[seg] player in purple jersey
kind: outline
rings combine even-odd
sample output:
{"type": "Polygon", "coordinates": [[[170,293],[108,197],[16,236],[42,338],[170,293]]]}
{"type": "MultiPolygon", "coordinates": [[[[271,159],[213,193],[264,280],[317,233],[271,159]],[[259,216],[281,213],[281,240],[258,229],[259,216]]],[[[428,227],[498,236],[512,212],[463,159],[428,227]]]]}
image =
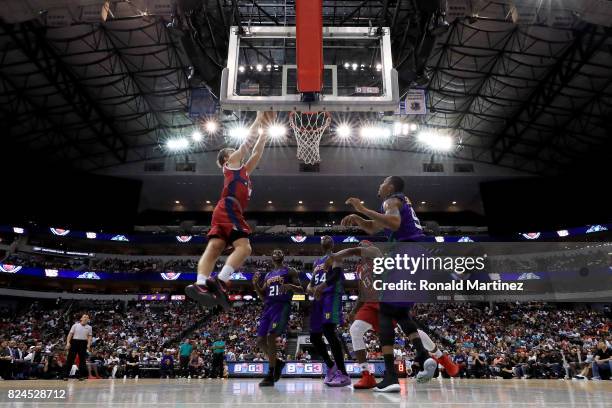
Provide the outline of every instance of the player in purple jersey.
{"type": "Polygon", "coordinates": [[[404,186],[404,182],[401,177],[395,176],[390,176],[385,179],[378,189],[378,195],[383,201],[380,211],[371,210],[364,206],[359,198],[350,198],[346,200],[346,204],[350,205],[358,212],[370,218],[366,219],[356,214],[352,214],[347,216],[342,220],[341,225],[346,226],[356,226],[371,235],[383,230],[389,241],[399,241],[406,242],[422,240],[424,236],[422,227],[418,218],[415,213],[410,201],[403,193],[404,186]]]}
{"type": "Polygon", "coordinates": [[[311,305],[310,339],[317,353],[321,355],[328,368],[324,382],[327,386],[338,387],[350,385],[351,381],[346,371],[344,360],[344,354],[341,342],[336,330],[338,325],[342,324],[342,298],[344,283],[344,276],[341,266],[341,262],[328,262],[328,258],[332,254],[334,243],[330,236],[322,236],[321,241],[321,246],[324,252],[324,256],[316,260],[313,265],[313,273],[312,278],[307,288],[307,293],[313,296],[314,300],[311,305]],[[329,343],[334,360],[330,358],[327,348],[323,339],[323,334],[329,343]]]}
{"type": "MultiPolygon", "coordinates": [[[[378,197],[384,200],[380,211],[371,210],[365,207],[359,198],[348,198],[346,204],[350,205],[358,212],[371,219],[365,219],[353,213],[342,220],[341,224],[347,226],[357,226],[369,234],[373,234],[383,230],[390,241],[410,242],[421,241],[424,237],[421,224],[413,209],[410,201],[403,193],[404,183],[401,177],[391,176],[385,179],[378,189],[378,197]]],[[[379,318],[381,347],[385,364],[385,375],[382,381],[377,384],[373,391],[382,392],[400,392],[400,387],[394,364],[393,346],[395,341],[394,321],[399,324],[407,337],[412,343],[416,351],[415,362],[422,371],[425,362],[429,356],[418,333],[416,324],[410,316],[410,303],[402,302],[387,302],[381,301],[379,307],[379,318]]],[[[389,279],[388,273],[385,279],[389,279]]]]}
{"type": "Polygon", "coordinates": [[[262,277],[260,272],[255,273],[253,279],[254,288],[260,298],[264,301],[264,305],[257,332],[257,345],[267,354],[269,361],[269,371],[267,376],[260,382],[259,386],[273,386],[280,378],[285,362],[278,358],[277,338],[285,332],[288,322],[291,309],[291,303],[294,292],[304,292],[299,280],[298,272],[293,268],[283,266],[284,254],[279,248],[272,252],[273,270],[262,277]]]}

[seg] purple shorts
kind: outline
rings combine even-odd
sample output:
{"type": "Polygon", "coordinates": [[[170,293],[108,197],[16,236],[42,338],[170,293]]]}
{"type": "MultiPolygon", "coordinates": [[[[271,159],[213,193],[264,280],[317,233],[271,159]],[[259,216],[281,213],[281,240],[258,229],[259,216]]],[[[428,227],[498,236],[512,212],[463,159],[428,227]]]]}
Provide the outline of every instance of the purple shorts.
{"type": "Polygon", "coordinates": [[[333,293],[328,295],[324,294],[320,300],[316,300],[311,303],[310,328],[310,333],[323,333],[323,325],[330,324],[343,325],[342,306],[342,295],[333,293]]]}
{"type": "Polygon", "coordinates": [[[272,303],[265,303],[263,311],[259,323],[257,331],[257,336],[263,337],[272,334],[281,334],[285,332],[288,322],[291,308],[290,303],[284,302],[276,302],[272,303]]]}

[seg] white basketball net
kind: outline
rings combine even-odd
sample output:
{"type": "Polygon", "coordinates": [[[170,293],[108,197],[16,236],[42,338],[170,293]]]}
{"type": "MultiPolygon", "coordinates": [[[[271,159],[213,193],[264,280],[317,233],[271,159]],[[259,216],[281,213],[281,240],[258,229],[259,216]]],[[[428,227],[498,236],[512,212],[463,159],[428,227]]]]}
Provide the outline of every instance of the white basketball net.
{"type": "Polygon", "coordinates": [[[322,135],[331,123],[331,116],[329,112],[291,112],[289,116],[290,118],[290,125],[296,137],[297,143],[297,158],[307,164],[315,164],[320,162],[319,148],[322,135]]]}

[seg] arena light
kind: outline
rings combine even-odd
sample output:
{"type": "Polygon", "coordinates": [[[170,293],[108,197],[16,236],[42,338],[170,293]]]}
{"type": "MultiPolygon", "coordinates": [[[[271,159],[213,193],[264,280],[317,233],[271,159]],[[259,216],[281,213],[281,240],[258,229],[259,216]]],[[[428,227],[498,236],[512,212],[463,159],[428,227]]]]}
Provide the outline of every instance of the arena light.
{"type": "Polygon", "coordinates": [[[417,140],[423,144],[427,146],[433,150],[442,151],[450,151],[453,146],[453,142],[451,137],[447,135],[442,135],[437,132],[429,130],[422,130],[417,136],[417,140]]]}
{"type": "Polygon", "coordinates": [[[286,135],[287,131],[287,129],[284,125],[280,124],[272,124],[268,129],[268,135],[273,139],[277,139],[277,140],[282,138],[286,135]]]}
{"type": "Polygon", "coordinates": [[[189,142],[187,138],[173,138],[175,139],[170,139],[166,141],[166,145],[169,150],[174,151],[178,151],[187,149],[189,146],[189,142]]]}
{"type": "Polygon", "coordinates": [[[452,205],[456,205],[458,203],[456,201],[452,201],[452,205]]]}
{"type": "Polygon", "coordinates": [[[391,135],[391,131],[389,128],[385,127],[369,125],[361,128],[360,131],[360,135],[363,139],[370,140],[370,141],[388,139],[391,135]]]}
{"type": "Polygon", "coordinates": [[[180,204],[180,201],[179,200],[175,200],[175,204],[180,204]]]}
{"type": "Polygon", "coordinates": [[[402,129],[401,131],[402,135],[407,136],[409,134],[410,130],[410,124],[406,123],[402,124],[402,129]]]}
{"type": "Polygon", "coordinates": [[[344,66],[345,69],[349,69],[350,67],[350,65],[347,61],[344,65],[344,66]]]}
{"type": "Polygon", "coordinates": [[[249,133],[249,129],[244,126],[240,125],[230,128],[228,133],[230,138],[234,141],[237,142],[241,143],[243,141],[248,137],[249,133]]]}
{"type": "Polygon", "coordinates": [[[195,130],[192,134],[191,136],[193,141],[196,142],[201,142],[203,138],[203,137],[202,133],[198,130],[195,130]]]}
{"type": "Polygon", "coordinates": [[[401,122],[397,121],[395,121],[393,127],[393,134],[397,136],[402,134],[403,125],[401,122]]]}
{"type": "Polygon", "coordinates": [[[376,69],[377,71],[381,71],[382,69],[382,64],[378,63],[377,65],[376,63],[376,69]]]}
{"type": "Polygon", "coordinates": [[[259,72],[261,72],[263,69],[263,65],[261,64],[257,64],[256,66],[256,70],[259,72]]]}
{"type": "Polygon", "coordinates": [[[304,201],[300,200],[299,199],[298,204],[302,205],[300,204],[303,204],[303,202],[304,201]]]}
{"type": "Polygon", "coordinates": [[[412,123],[408,126],[410,126],[410,131],[416,131],[418,127],[417,124],[413,123],[412,123]]]}
{"type": "Polygon", "coordinates": [[[353,63],[352,66],[353,71],[356,71],[358,69],[359,65],[357,63],[353,63]]]}
{"type": "Polygon", "coordinates": [[[340,124],[336,129],[336,135],[340,138],[345,139],[350,137],[352,132],[350,126],[347,124],[340,124]]]}
{"type": "Polygon", "coordinates": [[[206,200],[206,204],[211,204],[211,201],[210,200],[206,200]]]}
{"type": "Polygon", "coordinates": [[[239,70],[240,73],[244,73],[245,71],[245,67],[243,66],[239,66],[238,70],[239,70]]]}
{"type": "Polygon", "coordinates": [[[218,129],[218,124],[217,122],[213,120],[210,120],[206,122],[205,127],[207,133],[212,134],[216,133],[218,129]]]}
{"type": "Polygon", "coordinates": [[[424,205],[426,204],[426,201],[421,201],[421,204],[424,205]]]}

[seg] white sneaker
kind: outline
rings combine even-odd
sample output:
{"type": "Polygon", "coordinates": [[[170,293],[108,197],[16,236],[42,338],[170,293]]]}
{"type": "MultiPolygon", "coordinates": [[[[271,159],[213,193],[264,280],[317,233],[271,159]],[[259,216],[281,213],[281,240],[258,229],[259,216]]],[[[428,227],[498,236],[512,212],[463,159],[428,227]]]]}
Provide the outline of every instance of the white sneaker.
{"type": "Polygon", "coordinates": [[[437,366],[437,362],[431,358],[429,358],[424,362],[423,370],[418,372],[416,378],[417,383],[425,383],[430,381],[433,377],[435,373],[437,366]]]}
{"type": "Polygon", "coordinates": [[[136,374],[135,379],[139,379],[139,375],[137,375],[136,374]]]}
{"type": "Polygon", "coordinates": [[[125,375],[124,374],[123,379],[127,379],[127,375],[125,375]]]}
{"type": "Polygon", "coordinates": [[[190,374],[187,378],[187,379],[191,379],[191,378],[190,374]]]}

